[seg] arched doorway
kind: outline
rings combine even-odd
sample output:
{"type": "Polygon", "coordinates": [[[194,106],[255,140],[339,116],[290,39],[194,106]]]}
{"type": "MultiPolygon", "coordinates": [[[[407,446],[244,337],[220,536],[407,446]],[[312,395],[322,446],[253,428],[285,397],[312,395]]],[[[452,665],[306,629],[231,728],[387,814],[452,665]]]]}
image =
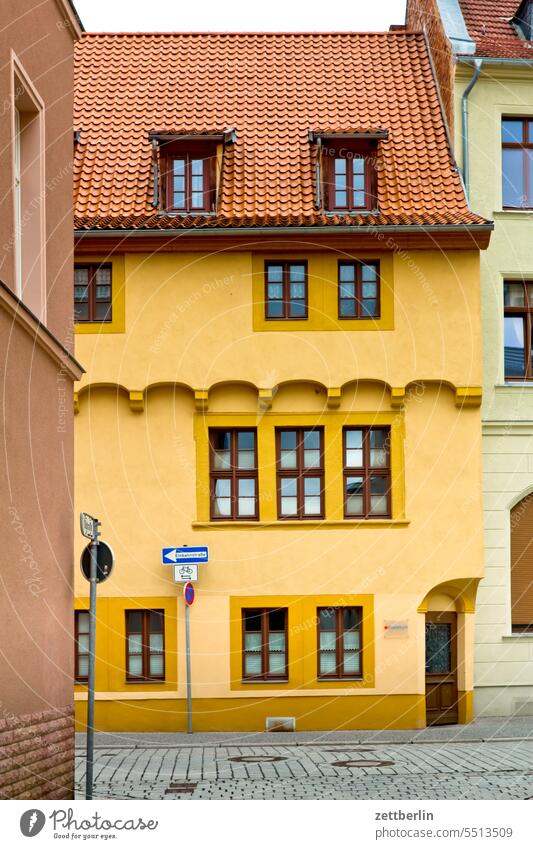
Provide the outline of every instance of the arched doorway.
{"type": "Polygon", "coordinates": [[[424,615],[425,662],[424,679],[426,702],[426,725],[439,725],[471,722],[473,715],[473,634],[475,603],[479,578],[466,579],[453,579],[435,586],[427,593],[418,609],[419,613],[424,615]]]}

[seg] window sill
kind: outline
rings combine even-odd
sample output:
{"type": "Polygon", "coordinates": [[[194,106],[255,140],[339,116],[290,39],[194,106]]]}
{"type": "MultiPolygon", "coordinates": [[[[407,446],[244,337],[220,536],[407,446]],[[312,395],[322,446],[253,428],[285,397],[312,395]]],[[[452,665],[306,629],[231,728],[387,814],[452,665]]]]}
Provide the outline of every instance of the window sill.
{"type": "Polygon", "coordinates": [[[239,682],[243,685],[249,685],[258,684],[262,685],[275,684],[273,685],[287,684],[289,683],[288,679],[272,679],[243,679],[239,682]]]}
{"type": "Polygon", "coordinates": [[[520,642],[524,641],[533,643],[533,631],[528,633],[518,633],[506,634],[501,637],[503,642],[513,642],[515,641],[520,642]]]}
{"type": "Polygon", "coordinates": [[[126,685],[149,684],[150,685],[157,684],[155,685],[165,684],[167,680],[163,679],[125,679],[123,683],[126,685]]]}
{"type": "Polygon", "coordinates": [[[208,210],[196,210],[192,211],[182,210],[158,210],[157,214],[161,217],[176,217],[180,218],[187,217],[210,217],[217,218],[217,212],[210,209],[208,210]]]}
{"type": "Polygon", "coordinates": [[[318,677],[316,681],[320,684],[334,683],[339,683],[362,682],[364,679],[360,676],[358,677],[318,677]]]}
{"type": "Polygon", "coordinates": [[[520,389],[533,389],[533,380],[514,380],[495,385],[495,390],[520,389]]]}
{"type": "Polygon", "coordinates": [[[533,216],[533,209],[527,208],[521,209],[503,208],[493,211],[493,216],[497,217],[510,215],[511,216],[519,215],[522,216],[533,216]]]}
{"type": "Polygon", "coordinates": [[[341,209],[335,210],[325,210],[323,214],[329,217],[338,216],[375,216],[380,214],[379,208],[370,209],[366,209],[354,210],[341,209]]]}
{"type": "Polygon", "coordinates": [[[404,519],[371,519],[319,520],[274,520],[270,522],[260,521],[198,521],[192,522],[192,528],[227,529],[280,529],[287,528],[292,529],[305,527],[312,528],[342,529],[351,528],[377,528],[408,527],[411,521],[404,519]]]}

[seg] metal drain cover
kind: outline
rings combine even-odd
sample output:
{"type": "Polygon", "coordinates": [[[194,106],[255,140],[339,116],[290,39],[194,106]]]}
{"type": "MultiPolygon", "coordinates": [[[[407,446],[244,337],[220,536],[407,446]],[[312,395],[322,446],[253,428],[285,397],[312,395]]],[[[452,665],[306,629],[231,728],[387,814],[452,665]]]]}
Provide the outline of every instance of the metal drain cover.
{"type": "Polygon", "coordinates": [[[165,795],[174,794],[192,794],[197,786],[197,782],[171,782],[169,786],[165,791],[165,795]]]}
{"type": "Polygon", "coordinates": [[[242,756],[231,757],[227,760],[238,763],[267,763],[278,762],[287,760],[288,757],[272,755],[244,755],[242,756]]]}
{"type": "Polygon", "coordinates": [[[337,767],[355,768],[378,767],[385,767],[394,765],[394,761],[368,760],[341,760],[332,763],[331,765],[337,767]]]}

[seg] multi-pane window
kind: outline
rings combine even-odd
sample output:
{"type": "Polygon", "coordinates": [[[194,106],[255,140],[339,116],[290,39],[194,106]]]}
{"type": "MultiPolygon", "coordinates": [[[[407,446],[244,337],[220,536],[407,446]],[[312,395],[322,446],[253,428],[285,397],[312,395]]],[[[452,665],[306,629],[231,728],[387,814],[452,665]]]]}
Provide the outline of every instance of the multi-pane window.
{"type": "Polygon", "coordinates": [[[335,210],[354,211],[371,209],[377,206],[375,194],[375,152],[367,145],[347,147],[338,145],[328,146],[326,142],[324,150],[327,180],[326,191],[326,199],[329,210],[335,210]]]}
{"type": "Polygon", "coordinates": [[[181,156],[176,156],[170,160],[169,183],[169,190],[170,208],[183,212],[209,209],[210,203],[210,163],[208,159],[186,153],[181,156]]]}
{"type": "Polygon", "coordinates": [[[302,519],[322,517],[324,512],[324,477],[323,428],[300,428],[296,429],[278,428],[276,432],[277,450],[278,506],[278,517],[284,519],[291,518],[302,519]]]}
{"type": "Polygon", "coordinates": [[[164,680],[165,676],[164,649],[164,612],[160,610],[126,610],[126,657],[127,661],[126,676],[128,680],[146,681],[157,680],[164,680]]]}
{"type": "Polygon", "coordinates": [[[359,678],[362,674],[362,649],[361,642],[362,620],[362,609],[358,607],[318,608],[318,678],[359,678]]]}
{"type": "Polygon", "coordinates": [[[532,350],[533,338],[532,329],[533,307],[533,282],[525,281],[506,281],[504,285],[504,348],[505,378],[509,380],[533,380],[532,357],[532,350]]]}
{"type": "Polygon", "coordinates": [[[338,285],[339,305],[339,319],[359,319],[380,317],[380,296],[379,263],[375,262],[349,262],[341,261],[338,267],[339,281],[338,285]]]}
{"type": "Polygon", "coordinates": [[[258,479],[256,433],[255,429],[233,429],[211,428],[209,432],[210,456],[211,519],[216,520],[253,520],[258,518],[258,479]]]}
{"type": "Polygon", "coordinates": [[[263,679],[287,680],[287,608],[277,609],[249,609],[243,610],[243,679],[263,679]]]}
{"type": "Polygon", "coordinates": [[[266,261],[265,266],[265,318],[270,319],[306,319],[308,311],[307,276],[307,264],[303,261],[292,262],[282,261],[276,262],[266,261]]]}
{"type": "Polygon", "coordinates": [[[75,611],[75,680],[84,682],[88,680],[89,664],[89,611],[75,611]]]}
{"type": "Polygon", "coordinates": [[[503,206],[507,208],[533,208],[533,118],[502,118],[502,188],[503,206]]]}
{"type": "Polygon", "coordinates": [[[361,518],[390,517],[391,513],[390,429],[388,427],[346,427],[343,434],[344,470],[344,518],[361,518]]]}
{"type": "Polygon", "coordinates": [[[110,322],[112,318],[112,271],[110,265],[76,265],[74,272],[74,283],[75,321],[79,323],[88,322],[110,322]]]}

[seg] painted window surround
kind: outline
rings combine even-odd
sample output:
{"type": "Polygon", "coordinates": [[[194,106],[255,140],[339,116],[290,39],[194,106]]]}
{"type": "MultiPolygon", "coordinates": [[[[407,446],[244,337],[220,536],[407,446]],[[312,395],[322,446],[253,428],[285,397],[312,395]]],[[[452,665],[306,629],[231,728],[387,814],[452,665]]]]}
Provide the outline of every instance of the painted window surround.
{"type": "Polygon", "coordinates": [[[230,596],[230,646],[231,690],[240,690],[311,690],[363,689],[375,687],[374,616],[374,596],[370,594],[354,595],[350,594],[327,595],[286,596],[230,596]],[[288,609],[288,681],[242,681],[242,652],[243,648],[242,609],[255,607],[279,607],[288,609]],[[344,607],[349,606],[362,607],[362,662],[363,676],[352,680],[318,679],[317,655],[318,647],[317,608],[322,607],[344,607]]]}
{"type": "MultiPolygon", "coordinates": [[[[498,372],[498,379],[494,386],[497,395],[514,394],[518,391],[530,390],[533,389],[533,379],[528,379],[506,380],[505,376],[504,353],[504,337],[503,333],[504,323],[504,297],[503,295],[505,282],[521,282],[527,279],[533,279],[533,269],[531,275],[525,272],[519,273],[515,271],[506,273],[501,272],[498,276],[498,284],[500,288],[501,296],[499,305],[500,323],[500,331],[499,346],[500,352],[498,372]]],[[[533,215],[533,211],[529,212],[533,215]]]]}
{"type": "Polygon", "coordinates": [[[42,323],[46,325],[47,315],[46,248],[45,119],[45,105],[19,58],[11,50],[12,117],[11,122],[12,142],[12,162],[14,257],[14,291],[42,323]]]}
{"type": "Polygon", "coordinates": [[[409,524],[405,514],[405,470],[404,449],[405,427],[403,411],[351,413],[325,410],[317,420],[316,414],[266,412],[259,418],[255,414],[243,413],[224,414],[204,412],[195,415],[194,430],[196,444],[197,492],[197,520],[192,527],[206,527],[222,529],[263,528],[299,528],[383,527],[405,526],[409,524]],[[211,427],[227,428],[238,427],[257,427],[259,521],[210,521],[209,486],[209,455],[208,432],[211,427]],[[307,427],[319,425],[324,428],[325,514],[325,519],[280,520],[277,515],[276,484],[276,427],[307,427]],[[389,426],[391,430],[391,478],[392,484],[391,501],[392,507],[391,518],[371,519],[344,519],[343,427],[360,426],[389,426]]]}
{"type": "Polygon", "coordinates": [[[266,253],[253,253],[252,261],[253,329],[257,332],[276,332],[337,331],[350,332],[394,330],[393,253],[367,252],[357,253],[332,251],[326,254],[316,255],[312,252],[289,255],[285,251],[282,258],[288,262],[307,262],[308,302],[308,319],[274,321],[265,319],[265,288],[264,281],[265,261],[276,261],[276,252],[266,253]],[[349,321],[338,317],[338,261],[378,261],[380,265],[381,303],[381,317],[349,321]]]}
{"type": "Polygon", "coordinates": [[[96,265],[100,263],[111,266],[111,277],[112,299],[111,305],[112,321],[108,322],[99,321],[74,324],[75,334],[94,334],[125,333],[125,260],[124,255],[114,255],[110,257],[87,255],[76,255],[74,261],[77,266],[85,264],[96,265]]]}
{"type": "MultiPolygon", "coordinates": [[[[144,693],[175,692],[177,685],[177,601],[176,597],[110,597],[100,596],[97,601],[97,616],[99,624],[99,647],[96,659],[95,688],[98,692],[118,692],[129,694],[136,691],[144,693]],[[128,680],[126,676],[126,621],[125,610],[145,610],[160,609],[164,611],[165,680],[142,681],[133,679],[128,680]]],[[[75,601],[75,610],[89,610],[89,597],[77,597],[75,601]]],[[[76,683],[75,693],[86,693],[87,684],[76,683]]]]}
{"type": "MultiPolygon", "coordinates": [[[[493,211],[493,215],[499,217],[512,218],[516,216],[529,216],[533,215],[533,209],[505,208],[503,205],[503,171],[501,134],[502,120],[506,117],[522,117],[527,115],[527,109],[524,104],[512,103],[507,105],[499,104],[495,107],[493,115],[494,125],[495,129],[493,143],[494,162],[498,164],[498,167],[493,169],[495,209],[493,211]]],[[[533,109],[531,109],[531,117],[533,120],[533,109]]]]}

